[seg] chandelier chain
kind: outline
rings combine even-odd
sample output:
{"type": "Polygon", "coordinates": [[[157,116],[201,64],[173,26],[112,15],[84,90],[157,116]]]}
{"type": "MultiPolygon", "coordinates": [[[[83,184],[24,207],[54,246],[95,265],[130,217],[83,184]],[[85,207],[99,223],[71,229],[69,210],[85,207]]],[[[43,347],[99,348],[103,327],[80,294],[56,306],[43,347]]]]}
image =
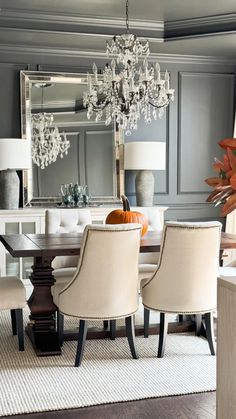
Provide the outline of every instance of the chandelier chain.
{"type": "Polygon", "coordinates": [[[129,0],[126,0],[126,31],[128,35],[129,33],[129,0]]]}
{"type": "Polygon", "coordinates": [[[41,91],[41,109],[43,113],[43,109],[44,97],[44,87],[42,84],[41,91]]]}

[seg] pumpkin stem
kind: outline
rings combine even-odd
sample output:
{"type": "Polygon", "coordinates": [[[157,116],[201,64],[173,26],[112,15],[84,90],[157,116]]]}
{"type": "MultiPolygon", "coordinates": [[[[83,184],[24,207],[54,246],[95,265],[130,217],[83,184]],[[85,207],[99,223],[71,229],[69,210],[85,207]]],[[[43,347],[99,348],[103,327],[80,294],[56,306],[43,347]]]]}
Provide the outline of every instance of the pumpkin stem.
{"type": "Polygon", "coordinates": [[[130,211],[130,204],[128,199],[125,195],[121,195],[121,197],[123,205],[123,211],[130,211]]]}

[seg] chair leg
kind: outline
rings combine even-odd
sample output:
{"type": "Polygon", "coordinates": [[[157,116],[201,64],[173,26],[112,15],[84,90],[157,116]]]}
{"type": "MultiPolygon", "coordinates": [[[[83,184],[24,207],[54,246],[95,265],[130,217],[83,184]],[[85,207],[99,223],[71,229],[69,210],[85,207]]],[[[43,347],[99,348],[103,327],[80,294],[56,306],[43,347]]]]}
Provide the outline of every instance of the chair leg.
{"type": "Polygon", "coordinates": [[[13,335],[16,335],[17,333],[16,315],[16,311],[13,309],[11,310],[10,311],[11,315],[11,319],[12,331],[13,335]]]}
{"type": "Polygon", "coordinates": [[[181,323],[186,321],[187,319],[187,315],[179,314],[178,317],[178,321],[181,322],[181,323]]]}
{"type": "Polygon", "coordinates": [[[201,334],[202,319],[202,315],[200,314],[196,314],[195,317],[196,330],[195,332],[196,336],[200,336],[201,334]]]}
{"type": "Polygon", "coordinates": [[[158,358],[162,358],[164,355],[166,341],[168,326],[167,316],[166,313],[160,313],[160,326],[159,339],[158,352],[157,356],[158,358]]]}
{"type": "Polygon", "coordinates": [[[104,320],[103,323],[104,330],[105,329],[109,328],[108,327],[108,323],[109,324],[108,320],[104,320]]]}
{"type": "Polygon", "coordinates": [[[209,313],[205,313],[205,321],[206,331],[206,335],[208,342],[211,354],[211,355],[215,355],[215,350],[214,333],[213,314],[212,312],[207,312],[209,313]]]}
{"type": "Polygon", "coordinates": [[[184,316],[181,314],[178,315],[179,322],[183,322],[184,320],[184,316]]]}
{"type": "Polygon", "coordinates": [[[78,341],[77,348],[75,363],[75,367],[76,367],[80,366],[82,361],[85,343],[86,339],[87,331],[87,321],[83,320],[80,320],[79,331],[78,341]]]}
{"type": "Polygon", "coordinates": [[[24,338],[23,321],[23,310],[21,309],[17,309],[15,310],[16,318],[17,331],[18,337],[18,341],[19,351],[24,351],[24,338]]]}
{"type": "Polygon", "coordinates": [[[149,324],[150,310],[144,307],[144,338],[148,338],[149,336],[149,324]]]}
{"type": "Polygon", "coordinates": [[[110,340],[115,340],[116,334],[116,320],[110,320],[110,340]]]}
{"type": "Polygon", "coordinates": [[[64,342],[64,338],[63,334],[64,332],[64,316],[58,309],[57,312],[57,328],[59,343],[60,347],[62,347],[64,342]]]}
{"type": "Polygon", "coordinates": [[[126,330],[126,334],[127,336],[130,349],[133,359],[138,359],[138,354],[135,347],[135,333],[134,320],[134,316],[130,316],[125,318],[126,330]]]}

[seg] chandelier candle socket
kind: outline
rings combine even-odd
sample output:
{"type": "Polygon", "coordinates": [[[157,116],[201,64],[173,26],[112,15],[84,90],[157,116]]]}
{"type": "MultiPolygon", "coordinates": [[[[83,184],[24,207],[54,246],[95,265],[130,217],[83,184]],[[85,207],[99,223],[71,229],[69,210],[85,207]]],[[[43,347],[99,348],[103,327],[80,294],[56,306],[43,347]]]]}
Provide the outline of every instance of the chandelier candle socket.
{"type": "Polygon", "coordinates": [[[111,43],[107,42],[107,48],[106,53],[108,58],[113,57],[110,64],[106,64],[103,74],[102,79],[98,79],[98,72],[96,64],[93,65],[93,75],[88,74],[88,91],[84,93],[84,106],[88,109],[87,114],[89,120],[95,111],[96,115],[96,121],[100,121],[105,113],[105,124],[109,125],[114,118],[118,126],[124,130],[126,135],[130,135],[132,131],[137,129],[138,122],[143,114],[145,123],[151,123],[152,117],[155,119],[163,116],[165,109],[174,98],[174,89],[170,89],[169,73],[166,71],[163,79],[162,77],[159,64],[149,65],[148,60],[149,52],[149,44],[147,40],[144,44],[134,35],[129,33],[128,0],[126,2],[126,34],[119,36],[114,36],[111,43]],[[140,66],[139,61],[143,60],[140,66]]]}

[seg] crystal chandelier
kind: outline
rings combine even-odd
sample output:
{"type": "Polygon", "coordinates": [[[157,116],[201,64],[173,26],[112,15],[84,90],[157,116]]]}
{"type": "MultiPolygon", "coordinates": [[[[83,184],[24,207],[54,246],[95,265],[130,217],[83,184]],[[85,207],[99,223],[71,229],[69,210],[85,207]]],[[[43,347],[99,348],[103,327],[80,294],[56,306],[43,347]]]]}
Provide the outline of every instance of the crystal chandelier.
{"type": "MultiPolygon", "coordinates": [[[[34,163],[42,169],[43,169],[50,164],[56,161],[59,154],[62,159],[64,154],[67,155],[70,144],[69,140],[67,138],[65,133],[59,133],[58,127],[54,125],[54,119],[53,114],[50,114],[43,112],[35,114],[31,115],[32,139],[32,159],[34,163]]],[[[43,88],[46,86],[42,84],[38,87],[42,87],[42,101],[41,105],[43,110],[43,88]]]]}
{"type": "Polygon", "coordinates": [[[96,115],[96,121],[100,121],[105,113],[105,124],[109,125],[114,118],[119,127],[125,130],[126,135],[130,135],[132,131],[137,129],[138,122],[143,114],[145,123],[151,123],[152,117],[155,119],[163,116],[165,109],[174,98],[174,89],[170,89],[169,80],[169,74],[166,70],[164,78],[161,76],[160,67],[157,62],[153,65],[149,65],[148,61],[149,51],[149,45],[147,40],[144,44],[134,35],[129,33],[128,0],[126,0],[126,34],[119,36],[114,36],[111,43],[107,42],[107,57],[114,56],[110,64],[106,64],[102,77],[98,77],[97,65],[93,63],[93,75],[88,74],[88,90],[84,94],[84,105],[87,109],[87,116],[89,120],[95,111],[96,115]],[[139,60],[143,61],[139,66],[139,60]]]}

